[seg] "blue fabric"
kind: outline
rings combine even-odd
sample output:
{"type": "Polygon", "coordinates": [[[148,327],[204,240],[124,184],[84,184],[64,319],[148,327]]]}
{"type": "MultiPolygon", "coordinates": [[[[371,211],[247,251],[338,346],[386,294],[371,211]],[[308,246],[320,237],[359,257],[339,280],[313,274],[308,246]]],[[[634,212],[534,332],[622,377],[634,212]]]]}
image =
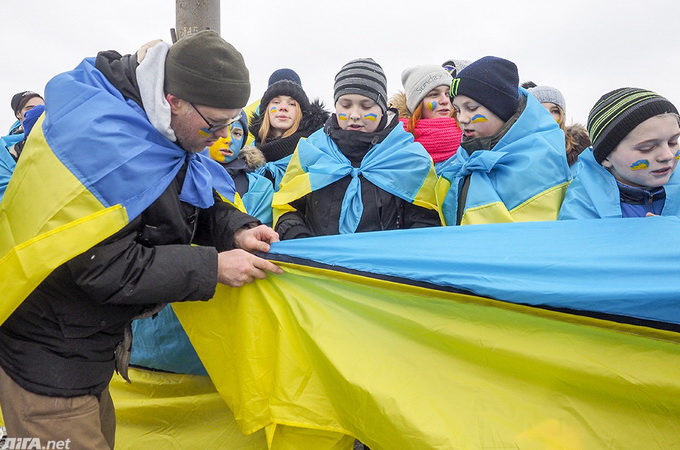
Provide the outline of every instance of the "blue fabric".
{"type": "Polygon", "coordinates": [[[7,150],[0,148],[0,202],[4,196],[4,194],[9,183],[15,167],[16,165],[15,161],[7,150]]]}
{"type": "MultiPolygon", "coordinates": [[[[94,65],[94,58],[87,58],[74,70],[56,76],[46,85],[46,118],[42,126],[48,143],[61,162],[106,206],[121,204],[126,207],[130,220],[137,216],[166,189],[186,161],[189,165],[180,198],[198,207],[207,208],[215,202],[212,193],[213,184],[212,173],[216,172],[215,164],[221,170],[219,164],[206,158],[187,152],[163,136],[149,121],[144,111],[133,100],[126,100],[121,94],[94,65]]],[[[234,194],[233,188],[230,192],[222,190],[220,194],[231,200],[234,194]]]]}
{"type": "Polygon", "coordinates": [[[566,182],[571,179],[570,170],[566,158],[564,134],[552,117],[538,101],[524,89],[520,88],[520,94],[527,98],[526,107],[517,120],[495,146],[490,150],[479,150],[470,155],[462,148],[453,156],[440,164],[439,170],[442,177],[451,182],[451,187],[444,200],[441,208],[448,225],[456,224],[460,183],[467,175],[471,176],[465,209],[473,208],[501,201],[509,211],[535,196],[548,189],[566,182]]]}
{"type": "Polygon", "coordinates": [[[360,168],[352,167],[351,163],[342,153],[335,142],[321,129],[316,131],[308,139],[301,139],[296,150],[301,167],[306,170],[309,175],[312,192],[320,189],[350,175],[352,179],[346,191],[342,202],[339,229],[340,234],[355,233],[363,212],[363,204],[361,193],[360,175],[373,184],[389,193],[412,203],[433,166],[431,158],[420,143],[414,142],[412,134],[406,132],[401,126],[397,126],[386,136],[384,140],[371,148],[361,161],[360,168]]]}
{"type": "Polygon", "coordinates": [[[7,135],[0,137],[0,146],[1,146],[8,150],[15,144],[20,141],[24,140],[24,133],[11,134],[13,130],[17,129],[21,124],[20,120],[16,120],[10,127],[7,135]]]}
{"type": "Polygon", "coordinates": [[[190,341],[170,305],[168,305],[158,313],[157,317],[138,320],[132,322],[133,336],[132,351],[130,357],[130,364],[160,370],[178,373],[200,375],[208,375],[190,341]]]}
{"type": "Polygon", "coordinates": [[[31,131],[37,120],[40,116],[45,110],[45,105],[37,105],[25,113],[23,125],[24,129],[24,135],[29,135],[31,131]]]}
{"type": "Polygon", "coordinates": [[[248,214],[256,218],[266,225],[271,226],[273,221],[272,210],[272,201],[274,190],[271,181],[263,176],[251,172],[246,174],[249,184],[248,191],[243,195],[242,200],[248,214]]]}
{"type": "Polygon", "coordinates": [[[259,168],[255,171],[256,174],[265,176],[269,173],[274,180],[274,190],[278,191],[280,187],[281,181],[285,173],[289,163],[293,155],[289,155],[276,161],[268,162],[263,166],[259,168]]]}
{"type": "Polygon", "coordinates": [[[460,289],[479,295],[513,303],[613,314],[676,324],[680,324],[680,303],[678,299],[678,255],[680,251],[680,217],[652,217],[644,218],[504,223],[462,227],[441,227],[317,237],[279,242],[272,244],[270,254],[297,257],[343,268],[387,276],[392,276],[437,286],[460,289]]]}
{"type": "MultiPolygon", "coordinates": [[[[569,186],[559,214],[558,219],[616,218],[623,217],[621,206],[619,189],[615,177],[595,160],[592,148],[588,148],[582,152],[579,158],[580,167],[577,175],[569,186]]],[[[666,195],[665,203],[661,215],[668,216],[675,216],[680,215],[680,176],[676,170],[664,187],[666,195]]]]}

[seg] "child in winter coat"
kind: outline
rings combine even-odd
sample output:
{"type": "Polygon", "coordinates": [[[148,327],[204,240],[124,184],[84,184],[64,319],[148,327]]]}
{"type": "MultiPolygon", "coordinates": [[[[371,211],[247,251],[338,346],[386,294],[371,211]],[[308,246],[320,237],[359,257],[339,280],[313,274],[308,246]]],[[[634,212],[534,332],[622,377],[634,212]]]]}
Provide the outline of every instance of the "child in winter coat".
{"type": "Polygon", "coordinates": [[[323,105],[318,99],[310,102],[302,87],[296,82],[286,79],[282,79],[271,84],[267,89],[262,97],[258,112],[251,117],[249,129],[251,134],[255,136],[255,145],[263,154],[267,163],[257,172],[271,180],[277,190],[279,186],[283,175],[299,140],[304,137],[308,137],[315,131],[322,127],[329,116],[323,105]]]}
{"type": "Polygon", "coordinates": [[[610,92],[601,97],[590,112],[587,127],[593,145],[584,151],[579,158],[580,170],[568,190],[559,215],[560,219],[640,217],[655,215],[680,215],[680,177],[675,171],[680,154],[680,121],[676,107],[666,99],[653,92],[636,88],[621,88],[610,92]]]}
{"type": "Polygon", "coordinates": [[[386,107],[386,79],[381,66],[371,59],[356,59],[344,65],[335,78],[334,96],[336,113],[331,116],[323,129],[300,141],[273,201],[275,228],[282,239],[440,225],[433,190],[436,178],[431,158],[420,144],[413,141],[413,136],[404,130],[395,111],[386,107]]]}
{"type": "Polygon", "coordinates": [[[233,180],[238,194],[246,212],[268,226],[272,224],[271,202],[274,190],[271,181],[260,174],[256,173],[266,162],[262,152],[254,146],[242,147],[247,138],[247,120],[244,113],[240,120],[230,126],[228,137],[217,140],[207,151],[210,157],[220,163],[226,170],[233,180]]]}
{"type": "Polygon", "coordinates": [[[547,220],[555,220],[570,179],[570,171],[566,160],[564,135],[557,124],[536,99],[518,86],[519,79],[516,64],[498,57],[487,56],[470,64],[453,79],[450,92],[457,119],[463,134],[461,146],[455,155],[443,163],[440,169],[441,176],[437,188],[438,203],[441,207],[444,223],[448,225],[547,220]]]}
{"type": "Polygon", "coordinates": [[[462,132],[453,116],[454,112],[449,96],[449,90],[452,79],[451,75],[442,67],[435,65],[425,65],[409,68],[404,70],[401,77],[405,92],[396,94],[390,103],[399,110],[400,120],[408,132],[414,135],[415,141],[421,143],[432,158],[437,171],[440,164],[455,154],[460,144],[462,132]]]}

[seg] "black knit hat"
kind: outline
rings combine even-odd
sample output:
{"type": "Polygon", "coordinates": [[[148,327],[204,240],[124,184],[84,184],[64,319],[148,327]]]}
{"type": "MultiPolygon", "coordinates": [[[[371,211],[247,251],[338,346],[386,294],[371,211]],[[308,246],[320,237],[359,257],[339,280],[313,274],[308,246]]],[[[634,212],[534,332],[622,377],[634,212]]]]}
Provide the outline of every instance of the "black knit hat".
{"type": "Polygon", "coordinates": [[[165,91],[192,103],[223,109],[240,109],[246,105],[250,96],[249,73],[242,56],[233,46],[221,38],[216,31],[204,30],[181,39],[170,47],[165,64],[165,91]]]}
{"type": "Polygon", "coordinates": [[[387,81],[382,67],[371,58],[362,58],[353,60],[344,65],[337,74],[335,78],[334,93],[334,102],[336,102],[340,96],[348,94],[358,94],[366,97],[376,102],[384,113],[387,108],[386,102],[387,100],[387,81]]]}
{"type": "Polygon", "coordinates": [[[452,98],[458,95],[463,95],[471,98],[482,105],[504,121],[509,120],[516,112],[519,102],[519,93],[518,89],[519,79],[517,67],[512,61],[492,56],[486,56],[470,64],[460,71],[457,76],[452,82],[450,92],[452,98]]]}
{"type": "Polygon", "coordinates": [[[665,98],[653,92],[641,89],[628,87],[614,90],[601,97],[589,113],[587,124],[588,133],[593,144],[594,156],[598,163],[602,162],[634,128],[646,120],[657,115],[668,113],[678,114],[676,107],[665,98]]]}
{"type": "Polygon", "coordinates": [[[307,111],[310,105],[308,97],[300,85],[290,80],[282,79],[271,84],[264,93],[260,103],[261,107],[260,111],[264,111],[264,110],[272,99],[281,95],[292,97],[299,103],[302,110],[307,111]]]}
{"type": "Polygon", "coordinates": [[[31,91],[23,91],[14,95],[11,100],[11,106],[14,113],[17,114],[25,105],[30,99],[37,97],[42,98],[38,93],[31,91]]]}

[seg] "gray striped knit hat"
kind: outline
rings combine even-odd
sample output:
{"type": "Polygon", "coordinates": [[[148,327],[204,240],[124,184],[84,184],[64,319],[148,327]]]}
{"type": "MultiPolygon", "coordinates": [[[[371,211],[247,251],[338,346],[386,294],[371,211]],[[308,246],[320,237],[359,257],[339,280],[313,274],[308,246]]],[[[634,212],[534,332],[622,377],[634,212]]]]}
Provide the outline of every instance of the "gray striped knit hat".
{"type": "Polygon", "coordinates": [[[384,114],[386,110],[387,92],[386,87],[387,81],[382,67],[371,58],[362,58],[353,60],[344,65],[337,74],[335,78],[334,91],[334,102],[336,102],[340,96],[348,94],[358,94],[374,100],[380,107],[384,114]]]}
{"type": "Polygon", "coordinates": [[[598,163],[602,162],[634,128],[646,120],[657,115],[668,113],[678,114],[676,107],[665,98],[653,92],[641,89],[628,87],[614,90],[602,96],[589,113],[587,124],[588,133],[591,139],[595,158],[598,163]]]}

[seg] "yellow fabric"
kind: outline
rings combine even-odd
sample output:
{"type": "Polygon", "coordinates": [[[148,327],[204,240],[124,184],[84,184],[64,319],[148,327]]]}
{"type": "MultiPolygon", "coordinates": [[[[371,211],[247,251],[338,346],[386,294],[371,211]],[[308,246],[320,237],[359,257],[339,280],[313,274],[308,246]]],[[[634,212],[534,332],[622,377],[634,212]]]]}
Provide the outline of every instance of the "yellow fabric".
{"type": "MultiPolygon", "coordinates": [[[[132,384],[126,382],[120,377],[114,374],[109,387],[116,411],[116,450],[158,449],[193,450],[217,449],[228,450],[267,450],[267,442],[264,430],[246,436],[239,429],[231,412],[215,389],[209,377],[155,372],[130,367],[129,374],[132,384]]],[[[0,410],[0,427],[5,425],[0,410]]]]}
{"type": "Polygon", "coordinates": [[[445,226],[452,226],[457,225],[454,223],[447,223],[446,219],[444,215],[442,206],[451,186],[451,182],[447,179],[443,177],[439,177],[435,185],[434,192],[437,206],[438,204],[438,210],[441,222],[445,226]]]}
{"type": "Polygon", "coordinates": [[[373,448],[405,449],[498,448],[628,448],[671,447],[680,442],[680,343],[679,334],[551,312],[470,296],[443,292],[284,263],[285,273],[236,289],[219,285],[215,298],[208,302],[174,304],[174,309],[224,400],[230,407],[242,432],[250,434],[268,426],[269,448],[351,448],[352,435],[373,448]]]}
{"type": "MultiPolygon", "coordinates": [[[[3,293],[3,299],[0,303],[0,323],[4,322],[29,293],[57,266],[90,248],[93,242],[98,242],[109,236],[127,224],[127,214],[121,206],[114,206],[106,209],[55,156],[49,149],[42,133],[31,133],[29,140],[31,151],[24,152],[0,205],[0,271],[3,275],[0,289],[3,293]],[[17,193],[31,191],[30,197],[17,193]],[[29,191],[24,185],[32,186],[29,191]]],[[[44,115],[40,117],[34,128],[41,127],[44,115]]]]}
{"type": "Polygon", "coordinates": [[[296,150],[292,156],[282,180],[280,189],[274,193],[272,200],[273,216],[274,227],[282,215],[288,212],[295,211],[295,208],[290,205],[293,201],[304,196],[312,191],[310,176],[302,167],[299,159],[299,155],[296,150]]]}
{"type": "Polygon", "coordinates": [[[235,449],[266,449],[267,445],[264,430],[246,437],[238,428],[231,412],[219,395],[208,377],[201,376],[162,373],[130,368],[131,385],[118,376],[114,376],[110,385],[110,390],[115,406],[117,419],[116,450],[159,449],[195,450],[214,449],[230,450],[235,449]]]}
{"type": "MultiPolygon", "coordinates": [[[[258,109],[260,103],[260,99],[257,100],[246,106],[243,110],[244,114],[245,113],[249,123],[252,116],[258,109]]],[[[247,139],[244,146],[252,144],[256,137],[249,132],[248,133],[247,139]]]]}
{"type": "Polygon", "coordinates": [[[432,166],[421,186],[413,201],[414,205],[434,210],[440,213],[440,208],[436,200],[435,190],[438,179],[434,166],[432,166]]]}
{"type": "MultiPolygon", "coordinates": [[[[564,183],[550,188],[531,198],[509,211],[502,202],[497,202],[473,208],[466,209],[461,221],[461,225],[516,222],[542,220],[556,220],[569,183],[564,183]]],[[[441,188],[443,188],[443,182],[441,188]]]]}

